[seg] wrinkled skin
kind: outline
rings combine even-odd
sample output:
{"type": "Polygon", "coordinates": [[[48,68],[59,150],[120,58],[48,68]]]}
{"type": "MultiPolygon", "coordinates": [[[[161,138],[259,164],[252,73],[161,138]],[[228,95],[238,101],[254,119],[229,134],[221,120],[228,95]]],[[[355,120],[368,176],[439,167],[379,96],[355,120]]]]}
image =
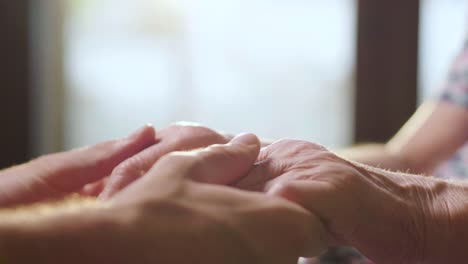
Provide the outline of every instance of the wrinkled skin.
{"type": "Polygon", "coordinates": [[[338,160],[335,155],[323,147],[319,145],[305,141],[295,140],[282,140],[274,143],[260,152],[257,162],[254,168],[250,171],[248,175],[234,184],[238,188],[255,191],[264,192],[268,192],[274,185],[289,182],[295,180],[311,180],[320,181],[320,179],[329,181],[330,175],[322,175],[325,167],[328,174],[331,174],[333,170],[338,171],[343,164],[334,162],[338,160]],[[328,164],[323,162],[328,160],[328,164]]]}
{"type": "MultiPolygon", "coordinates": [[[[214,221],[226,228],[236,226],[231,233],[247,230],[251,237],[227,242],[236,245],[257,240],[258,246],[238,260],[256,258],[262,259],[261,263],[288,263],[299,255],[308,255],[301,245],[309,244],[309,250],[317,253],[320,245],[337,246],[347,245],[354,246],[378,263],[442,263],[451,251],[452,261],[465,258],[465,250],[457,245],[451,245],[453,230],[463,231],[458,236],[465,238],[464,204],[452,198],[467,196],[464,186],[416,176],[387,172],[345,160],[318,145],[304,141],[286,140],[276,142],[255,155],[256,164],[227,167],[218,158],[233,160],[230,152],[216,152],[222,147],[214,145],[209,150],[171,154],[159,162],[164,155],[179,150],[189,150],[227,142],[226,137],[205,127],[176,125],[160,131],[156,137],[153,129],[145,128],[125,139],[103,143],[93,147],[48,156],[1,172],[0,183],[5,187],[0,195],[1,206],[10,206],[60,198],[81,189],[83,193],[96,195],[119,204],[129,204],[141,211],[136,215],[146,215],[145,219],[159,219],[160,214],[148,215],[148,208],[139,206],[153,200],[157,209],[160,199],[167,201],[184,201],[177,205],[187,209],[197,200],[201,206],[184,213],[215,217],[206,219],[213,226],[214,221]],[[309,211],[285,210],[292,205],[280,199],[273,199],[274,203],[261,205],[268,196],[240,191],[218,185],[227,185],[250,191],[264,192],[297,203],[309,211]],[[284,226],[295,229],[289,237],[295,246],[285,251],[277,246],[285,244],[273,239],[288,236],[284,226]],[[297,226],[299,219],[308,219],[313,226],[297,226]],[[279,251],[282,255],[275,259],[267,257],[268,253],[279,251]],[[167,180],[180,177],[184,175],[191,180],[173,181],[167,180]],[[267,236],[271,230],[279,231],[276,237],[267,236]],[[266,243],[271,246],[263,251],[257,247],[266,243]],[[227,219],[237,217],[243,221],[231,223],[227,219]],[[199,155],[213,150],[218,155],[199,155]],[[260,227],[266,223],[272,224],[265,231],[260,227]],[[218,214],[227,207],[235,210],[218,214]],[[156,179],[162,178],[166,178],[165,185],[156,179]],[[297,215],[296,221],[285,216],[297,215]],[[321,223],[325,228],[326,234],[320,231],[321,223]],[[110,178],[103,180],[111,172],[110,178]]],[[[215,237],[228,230],[212,230],[215,237]]],[[[197,255],[193,258],[204,258],[207,254],[197,255]]]]}
{"type": "Polygon", "coordinates": [[[168,263],[182,263],[189,259],[191,263],[262,263],[269,264],[296,263],[299,256],[316,255],[324,249],[323,228],[317,218],[309,212],[294,204],[278,198],[258,193],[234,189],[223,185],[241,177],[248,172],[258,157],[260,143],[254,135],[246,135],[227,145],[213,145],[208,148],[190,152],[174,152],[160,159],[145,176],[126,188],[111,199],[114,205],[127,204],[136,209],[142,202],[147,207],[155,206],[154,215],[151,211],[144,213],[144,222],[134,226],[146,226],[141,235],[156,240],[152,243],[145,243],[149,246],[163,244],[168,249],[159,251],[157,255],[167,256],[168,263]],[[165,229],[171,239],[162,244],[160,240],[160,235],[145,234],[152,230],[165,229]],[[194,241],[193,230],[197,223],[201,224],[203,239],[196,243],[187,243],[187,241],[194,241]],[[164,210],[171,212],[164,217],[157,211],[162,202],[164,210]],[[177,228],[167,228],[164,224],[172,226],[178,223],[177,228]],[[171,251],[171,247],[178,248],[177,252],[171,251]],[[154,225],[154,229],[146,227],[154,225]],[[169,219],[166,223],[163,219],[169,219]]]}
{"type": "Polygon", "coordinates": [[[282,140],[261,151],[256,165],[246,176],[233,185],[242,189],[263,192],[288,199],[301,205],[319,217],[327,230],[330,246],[353,246],[378,263],[418,263],[429,256],[428,249],[432,243],[428,237],[435,237],[437,233],[448,233],[452,226],[447,208],[444,203],[435,198],[439,195],[438,190],[445,190],[443,182],[433,182],[418,176],[390,173],[349,161],[339,157],[321,146],[304,141],[292,140],[282,140]],[[435,230],[434,234],[427,234],[427,230],[435,230]],[[440,230],[442,226],[448,230],[440,230]]]}
{"type": "Polygon", "coordinates": [[[248,175],[234,184],[235,187],[246,190],[282,195],[289,199],[296,199],[290,191],[290,185],[298,182],[303,183],[312,182],[319,187],[323,187],[323,193],[333,195],[330,199],[338,204],[333,204],[325,200],[325,197],[319,197],[318,203],[329,204],[335,208],[334,215],[330,217],[327,225],[333,233],[330,238],[337,244],[346,242],[346,237],[357,228],[357,224],[352,221],[341,221],[345,219],[357,219],[361,210],[361,206],[367,198],[361,191],[362,187],[360,177],[361,172],[350,163],[338,157],[323,147],[306,141],[292,140],[282,140],[261,151],[256,166],[250,171],[248,175]]]}
{"type": "MultiPolygon", "coordinates": [[[[235,179],[216,179],[210,183],[228,185],[245,190],[271,193],[291,200],[304,206],[305,201],[300,201],[290,189],[298,183],[303,184],[313,182],[323,194],[317,200],[333,209],[333,214],[324,216],[318,215],[324,220],[329,232],[328,240],[332,246],[345,245],[359,246],[362,239],[370,239],[366,237],[356,239],[354,235],[364,222],[383,217],[391,218],[393,213],[409,210],[408,205],[397,202],[391,194],[388,198],[385,189],[392,188],[391,184],[387,186],[377,185],[369,181],[370,177],[368,173],[352,163],[338,157],[321,146],[306,141],[284,140],[275,143],[262,150],[255,165],[248,174],[235,179]],[[382,215],[381,208],[382,201],[388,201],[387,209],[382,215]]],[[[162,156],[173,151],[194,149],[215,144],[226,143],[226,137],[208,128],[190,125],[175,125],[158,132],[156,144],[127,160],[114,169],[105,186],[99,191],[101,199],[109,199],[144,175],[162,156]]],[[[408,241],[408,248],[412,248],[413,241],[417,235],[402,231],[401,234],[393,233],[408,241]]],[[[400,225],[402,229],[407,229],[407,222],[397,219],[395,225],[400,225]]],[[[394,256],[399,259],[409,258],[403,249],[402,256],[394,256]]],[[[366,244],[363,249],[372,256],[376,250],[366,250],[366,244]]],[[[376,226],[371,232],[380,232],[380,226],[376,226]]],[[[388,246],[393,246],[392,242],[388,241],[388,246]]],[[[370,232],[361,234],[368,236],[370,232]]],[[[380,244],[379,249],[385,248],[380,244]]],[[[398,193],[398,187],[394,187],[398,193]]]]}

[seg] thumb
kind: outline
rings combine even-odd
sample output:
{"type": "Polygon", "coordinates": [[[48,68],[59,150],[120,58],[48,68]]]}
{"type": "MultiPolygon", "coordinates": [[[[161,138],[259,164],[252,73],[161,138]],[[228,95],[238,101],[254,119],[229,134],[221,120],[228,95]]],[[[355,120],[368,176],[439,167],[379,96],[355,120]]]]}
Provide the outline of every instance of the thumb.
{"type": "Polygon", "coordinates": [[[347,208],[347,203],[342,201],[340,193],[336,191],[332,185],[326,182],[318,182],[312,181],[298,180],[285,183],[279,183],[273,186],[268,192],[269,195],[278,196],[288,200],[297,204],[308,210],[320,219],[329,232],[330,236],[326,239],[332,244],[338,243],[336,235],[341,235],[341,225],[336,223],[342,220],[347,222],[346,224],[352,223],[355,219],[349,219],[349,214],[348,214],[344,213],[351,208],[347,208]]]}
{"type": "Polygon", "coordinates": [[[223,145],[215,145],[205,148],[187,152],[174,152],[162,158],[149,173],[155,172],[163,177],[178,178],[188,178],[200,182],[214,184],[227,185],[236,181],[241,177],[248,173],[258,157],[260,149],[260,141],[254,134],[243,134],[233,139],[230,143],[223,145]],[[159,170],[172,172],[166,174],[158,173],[159,170]]]}
{"type": "Polygon", "coordinates": [[[301,180],[297,180],[284,183],[279,183],[273,186],[268,192],[269,195],[278,196],[300,205],[318,216],[323,220],[332,219],[334,218],[334,211],[340,209],[338,200],[339,193],[333,190],[333,186],[325,182],[321,182],[301,180]]]}
{"type": "Polygon", "coordinates": [[[250,134],[241,134],[233,139],[228,145],[214,145],[210,147],[196,151],[194,153],[193,161],[188,163],[190,174],[188,177],[196,181],[205,183],[225,185],[232,184],[247,174],[257,160],[260,150],[261,144],[257,136],[250,134]]]}
{"type": "Polygon", "coordinates": [[[260,149],[260,141],[254,134],[245,134],[237,137],[227,144],[221,145],[213,145],[207,148],[185,152],[173,152],[163,157],[150,169],[146,175],[119,194],[115,198],[122,197],[134,197],[150,192],[153,196],[156,190],[164,190],[171,189],[171,186],[177,186],[182,182],[187,179],[193,180],[199,182],[213,184],[228,185],[236,181],[248,173],[258,157],[260,149]]]}

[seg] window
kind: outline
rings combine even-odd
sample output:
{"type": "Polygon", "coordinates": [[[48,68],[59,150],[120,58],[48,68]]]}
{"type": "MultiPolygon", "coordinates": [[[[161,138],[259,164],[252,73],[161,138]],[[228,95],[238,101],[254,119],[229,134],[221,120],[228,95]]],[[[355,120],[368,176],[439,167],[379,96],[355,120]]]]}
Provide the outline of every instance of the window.
{"type": "Polygon", "coordinates": [[[347,0],[304,0],[282,1],[247,0],[194,0],[190,1],[150,0],[121,1],[111,0],[68,1],[65,23],[65,68],[66,72],[64,130],[65,149],[124,134],[145,122],[152,122],[159,128],[180,120],[193,121],[233,133],[248,131],[270,138],[292,137],[316,141],[329,146],[342,146],[352,143],[353,109],[353,83],[355,44],[355,3],[347,0]]]}

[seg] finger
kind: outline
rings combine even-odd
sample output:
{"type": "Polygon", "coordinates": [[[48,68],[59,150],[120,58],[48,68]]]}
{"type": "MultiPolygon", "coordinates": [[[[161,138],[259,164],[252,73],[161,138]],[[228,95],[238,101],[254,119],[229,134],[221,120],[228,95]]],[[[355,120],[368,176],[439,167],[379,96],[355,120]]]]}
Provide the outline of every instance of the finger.
{"type": "MultiPolygon", "coordinates": [[[[179,153],[173,154],[177,158],[178,155],[182,156],[181,161],[187,160],[185,167],[189,170],[189,178],[199,182],[223,185],[228,185],[234,182],[246,174],[251,169],[259,154],[260,148],[260,141],[254,134],[244,134],[234,138],[228,145],[214,145],[210,147],[191,152],[179,153]]],[[[169,157],[167,162],[171,162],[169,157]]]]}
{"type": "Polygon", "coordinates": [[[163,156],[171,152],[195,149],[208,146],[214,144],[223,144],[227,143],[226,139],[222,136],[207,128],[198,126],[190,126],[179,125],[168,128],[170,129],[161,132],[158,136],[158,143],[135,156],[127,160],[118,166],[113,172],[99,199],[108,199],[142,176],[163,156]]]}
{"type": "Polygon", "coordinates": [[[247,173],[257,159],[260,148],[260,143],[257,137],[251,134],[246,134],[236,138],[226,145],[217,145],[200,150],[188,152],[174,152],[165,156],[153,166],[146,175],[132,186],[129,187],[118,195],[117,199],[124,197],[143,197],[147,195],[155,196],[155,190],[171,189],[171,186],[176,185],[187,179],[209,183],[218,184],[228,184],[247,173]]]}
{"type": "MultiPolygon", "coordinates": [[[[268,192],[268,194],[281,197],[300,205],[311,212],[319,218],[327,229],[333,233],[337,226],[333,225],[333,221],[339,221],[339,218],[343,218],[343,212],[347,211],[350,209],[340,196],[335,187],[329,183],[323,182],[316,182],[300,180],[283,183],[279,183],[273,186],[268,192]]],[[[336,242],[337,238],[335,237],[329,237],[330,241],[336,242]]],[[[346,219],[350,225],[354,219],[346,219]]]]}
{"type": "Polygon", "coordinates": [[[298,181],[294,181],[283,183],[279,183],[273,186],[268,192],[269,195],[279,196],[296,203],[315,213],[325,220],[330,219],[331,215],[330,210],[336,209],[334,204],[336,199],[329,199],[332,191],[329,184],[322,182],[315,182],[296,180],[298,181]]]}
{"type": "MultiPolygon", "coordinates": [[[[268,183],[277,177],[280,176],[285,167],[282,160],[277,161],[272,159],[264,159],[266,160],[257,161],[253,167],[246,176],[240,179],[231,186],[244,190],[259,192],[266,192],[268,183]]],[[[260,156],[263,154],[262,150],[260,156]]]]}
{"type": "Polygon", "coordinates": [[[271,185],[276,183],[276,179],[281,180],[285,180],[287,177],[286,173],[294,168],[298,168],[297,164],[301,164],[305,162],[304,157],[315,157],[319,153],[326,152],[325,148],[319,145],[309,142],[301,140],[290,140],[287,139],[278,141],[263,149],[260,153],[258,161],[248,175],[237,182],[232,186],[245,190],[267,192],[271,185]]]}
{"type": "Polygon", "coordinates": [[[95,182],[109,175],[116,166],[123,161],[155,143],[155,129],[149,126],[148,125],[126,138],[101,143],[94,146],[62,153],[45,156],[36,160],[31,163],[32,168],[40,174],[32,175],[30,180],[43,185],[38,187],[50,188],[59,192],[70,192],[78,190],[88,183],[95,182]]]}
{"type": "MultiPolygon", "coordinates": [[[[244,219],[245,221],[237,223],[242,225],[247,230],[245,233],[252,237],[252,240],[264,239],[263,245],[267,247],[267,244],[272,243],[278,246],[275,250],[284,251],[291,248],[297,256],[312,257],[320,255],[325,251],[328,245],[327,234],[319,218],[303,207],[289,201],[261,193],[245,191],[225,186],[216,186],[204,184],[199,184],[194,188],[187,188],[186,194],[198,203],[192,207],[212,205],[219,212],[235,213],[230,218],[244,219]],[[276,244],[280,240],[281,244],[276,244]]],[[[272,244],[270,248],[275,248],[272,244]]]]}
{"type": "Polygon", "coordinates": [[[108,179],[109,178],[105,178],[101,180],[100,180],[97,182],[91,183],[84,186],[79,192],[80,195],[92,197],[97,197],[101,194],[104,189],[105,186],[108,179]]]}

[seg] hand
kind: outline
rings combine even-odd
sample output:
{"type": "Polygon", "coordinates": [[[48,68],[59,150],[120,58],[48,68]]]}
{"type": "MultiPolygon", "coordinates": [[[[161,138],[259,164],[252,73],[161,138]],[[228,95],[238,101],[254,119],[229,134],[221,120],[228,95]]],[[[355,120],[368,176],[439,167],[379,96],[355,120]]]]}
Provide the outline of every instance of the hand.
{"type": "MultiPolygon", "coordinates": [[[[269,138],[261,138],[261,147],[267,147],[275,142],[276,141],[269,138]]],[[[231,140],[236,136],[233,134],[222,132],[220,132],[224,137],[230,141],[231,140]]]]}
{"type": "Polygon", "coordinates": [[[215,144],[223,144],[229,141],[226,137],[208,128],[192,124],[182,123],[168,127],[158,132],[157,137],[157,144],[145,150],[122,163],[114,170],[109,178],[104,185],[100,184],[97,189],[95,187],[91,194],[98,195],[100,199],[104,200],[108,199],[142,176],[163,156],[171,152],[176,151],[190,150],[209,146],[215,144]]]}
{"type": "Polygon", "coordinates": [[[254,135],[245,135],[236,139],[229,145],[215,145],[206,149],[189,152],[176,152],[164,157],[142,178],[115,196],[111,201],[116,206],[126,205],[140,212],[133,226],[144,227],[139,230],[133,229],[139,234],[131,236],[145,241],[144,245],[138,241],[128,241],[128,245],[135,245],[138,251],[149,252],[155,246],[159,249],[153,253],[161,263],[182,263],[189,259],[194,263],[296,263],[299,256],[316,254],[323,249],[322,230],[320,223],[312,214],[284,200],[259,194],[242,191],[220,185],[204,184],[199,182],[215,182],[219,184],[226,184],[243,176],[250,170],[259,153],[260,143],[254,135]]]}
{"type": "Polygon", "coordinates": [[[109,175],[114,168],[120,163],[151,145],[155,144],[155,133],[153,127],[144,127],[129,137],[123,139],[110,141],[91,147],[55,154],[45,156],[24,164],[0,172],[0,184],[1,188],[0,197],[0,207],[12,207],[46,200],[63,198],[65,196],[78,191],[84,186],[89,183],[95,182],[109,175]]]}
{"type": "Polygon", "coordinates": [[[174,152],[162,158],[140,179],[120,192],[108,201],[80,210],[65,208],[62,213],[41,216],[33,221],[28,218],[19,224],[15,221],[7,226],[0,224],[0,256],[18,263],[110,263],[187,263],[201,263],[205,264],[232,263],[284,264],[297,263],[298,257],[318,254],[326,243],[323,239],[324,231],[320,222],[314,215],[301,207],[284,199],[201,182],[229,182],[245,175],[251,168],[258,156],[260,144],[255,135],[245,135],[235,139],[228,145],[215,145],[208,148],[189,152],[174,152]]]}
{"type": "Polygon", "coordinates": [[[418,263],[428,261],[427,257],[431,254],[429,248],[440,250],[448,247],[436,241],[447,241],[444,236],[450,233],[453,224],[443,198],[436,198],[446,194],[446,183],[409,175],[394,174],[344,160],[320,146],[305,141],[283,140],[272,145],[261,152],[256,166],[250,171],[249,175],[236,183],[237,187],[250,190],[265,191],[273,195],[285,198],[301,205],[319,217],[328,231],[328,240],[332,242],[329,246],[353,246],[378,263],[418,263]]]}

